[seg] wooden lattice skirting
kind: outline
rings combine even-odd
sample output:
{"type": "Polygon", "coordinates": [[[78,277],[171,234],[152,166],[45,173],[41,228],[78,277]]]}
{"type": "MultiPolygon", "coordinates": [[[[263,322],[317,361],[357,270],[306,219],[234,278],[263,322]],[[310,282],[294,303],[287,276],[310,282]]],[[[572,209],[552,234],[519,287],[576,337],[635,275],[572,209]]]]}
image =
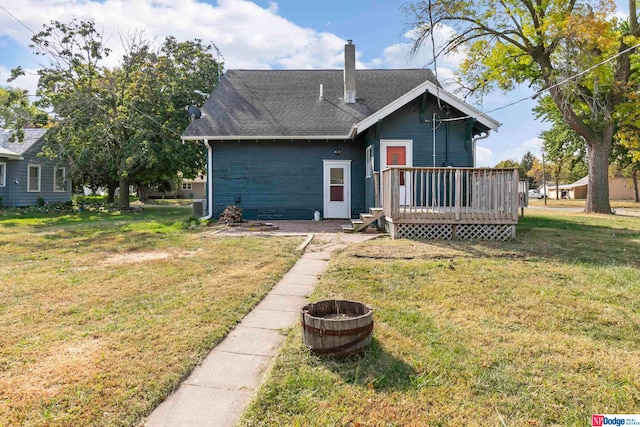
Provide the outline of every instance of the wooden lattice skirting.
{"type": "Polygon", "coordinates": [[[388,222],[386,224],[387,232],[395,239],[399,238],[410,239],[469,240],[494,240],[505,241],[515,238],[515,225],[509,224],[406,224],[402,223],[396,224],[388,222]]]}

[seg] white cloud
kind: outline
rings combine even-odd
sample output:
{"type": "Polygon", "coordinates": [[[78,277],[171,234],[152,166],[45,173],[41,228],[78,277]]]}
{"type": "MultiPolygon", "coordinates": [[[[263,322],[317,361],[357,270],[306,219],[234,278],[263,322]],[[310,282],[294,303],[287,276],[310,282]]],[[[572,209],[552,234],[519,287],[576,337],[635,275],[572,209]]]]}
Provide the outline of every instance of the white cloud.
{"type": "Polygon", "coordinates": [[[493,152],[488,148],[483,146],[477,145],[476,148],[476,167],[488,167],[493,166],[493,152]]]}
{"type": "Polygon", "coordinates": [[[10,76],[10,70],[5,67],[0,65],[0,81],[3,86],[7,86],[16,88],[20,88],[24,90],[28,90],[30,94],[35,94],[36,89],[38,81],[38,76],[36,70],[24,69],[25,75],[19,77],[10,83],[5,83],[10,76]]]}
{"type": "Polygon", "coordinates": [[[513,160],[519,162],[526,153],[530,152],[539,159],[541,158],[541,149],[543,141],[541,138],[535,137],[522,141],[517,145],[508,147],[504,150],[498,151],[492,154],[489,164],[494,165],[499,162],[505,160],[513,160]]]}
{"type": "MultiPolygon", "coordinates": [[[[384,49],[382,58],[376,58],[370,62],[377,66],[383,66],[386,68],[421,68],[426,66],[433,67],[433,45],[430,39],[426,40],[418,51],[412,56],[411,49],[415,35],[415,29],[405,33],[406,42],[394,44],[384,49]]],[[[436,60],[437,67],[442,69],[457,70],[459,65],[465,57],[465,52],[462,50],[440,56],[436,60]]],[[[444,25],[437,25],[433,35],[433,40],[435,44],[435,49],[436,55],[441,50],[447,40],[455,33],[453,29],[444,25]]]]}
{"type": "MultiPolygon", "coordinates": [[[[185,0],[178,2],[167,0],[108,0],[101,2],[94,0],[53,2],[46,0],[26,0],[14,3],[8,10],[33,31],[40,32],[43,24],[55,19],[66,23],[73,17],[80,19],[93,19],[114,52],[111,56],[114,64],[121,56],[122,50],[120,39],[136,30],[143,30],[147,34],[156,38],[160,44],[166,35],[173,35],[179,40],[202,39],[205,43],[212,42],[216,44],[225,58],[225,68],[244,68],[259,69],[282,68],[341,68],[343,63],[342,51],[345,41],[333,34],[301,27],[278,15],[278,4],[270,1],[268,8],[263,8],[248,0],[220,0],[216,6],[194,0],[185,0]]],[[[0,14],[0,35],[8,36],[26,47],[32,34],[21,25],[6,14],[0,14]]]]}

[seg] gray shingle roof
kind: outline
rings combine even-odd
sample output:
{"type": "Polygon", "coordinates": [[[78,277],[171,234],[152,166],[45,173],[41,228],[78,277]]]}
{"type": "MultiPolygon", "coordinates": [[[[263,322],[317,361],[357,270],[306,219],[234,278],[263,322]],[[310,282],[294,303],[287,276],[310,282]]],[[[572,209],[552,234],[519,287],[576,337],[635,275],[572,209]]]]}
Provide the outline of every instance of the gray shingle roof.
{"type": "Polygon", "coordinates": [[[343,101],[343,70],[228,70],[217,87],[202,108],[203,118],[192,121],[185,131],[182,137],[267,136],[328,136],[347,135],[353,124],[359,122],[428,80],[437,84],[435,77],[429,69],[403,69],[399,70],[356,70],[357,103],[346,105],[343,101]],[[321,83],[323,87],[324,100],[319,99],[321,83]]]}
{"type": "Polygon", "coordinates": [[[22,142],[17,141],[11,142],[9,140],[13,132],[8,132],[0,129],[0,148],[7,150],[18,155],[22,155],[38,141],[46,133],[47,129],[24,129],[24,138],[22,142]]]}

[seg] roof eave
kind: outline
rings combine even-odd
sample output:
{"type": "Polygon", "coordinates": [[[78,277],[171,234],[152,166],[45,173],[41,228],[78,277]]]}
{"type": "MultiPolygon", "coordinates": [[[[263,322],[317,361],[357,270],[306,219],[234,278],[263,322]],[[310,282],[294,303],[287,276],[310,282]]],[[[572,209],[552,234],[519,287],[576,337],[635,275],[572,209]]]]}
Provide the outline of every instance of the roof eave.
{"type": "Polygon", "coordinates": [[[199,141],[203,140],[216,141],[216,140],[220,141],[265,140],[348,140],[353,139],[352,134],[356,133],[353,125],[348,135],[308,135],[304,136],[300,135],[275,135],[271,136],[265,135],[223,135],[181,136],[181,140],[186,141],[199,141]]]}
{"type": "Polygon", "coordinates": [[[22,155],[9,150],[0,148],[0,159],[17,160],[23,160],[24,158],[22,155]]]}

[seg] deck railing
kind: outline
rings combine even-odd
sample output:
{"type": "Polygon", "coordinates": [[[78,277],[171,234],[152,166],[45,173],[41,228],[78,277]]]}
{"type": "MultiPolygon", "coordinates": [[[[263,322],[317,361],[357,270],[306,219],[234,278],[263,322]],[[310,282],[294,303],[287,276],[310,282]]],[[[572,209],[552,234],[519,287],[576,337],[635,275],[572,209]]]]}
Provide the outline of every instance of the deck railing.
{"type": "Polygon", "coordinates": [[[518,169],[466,168],[414,168],[392,167],[382,170],[381,189],[381,199],[384,215],[397,222],[504,223],[518,223],[518,208],[520,204],[518,169]]]}

